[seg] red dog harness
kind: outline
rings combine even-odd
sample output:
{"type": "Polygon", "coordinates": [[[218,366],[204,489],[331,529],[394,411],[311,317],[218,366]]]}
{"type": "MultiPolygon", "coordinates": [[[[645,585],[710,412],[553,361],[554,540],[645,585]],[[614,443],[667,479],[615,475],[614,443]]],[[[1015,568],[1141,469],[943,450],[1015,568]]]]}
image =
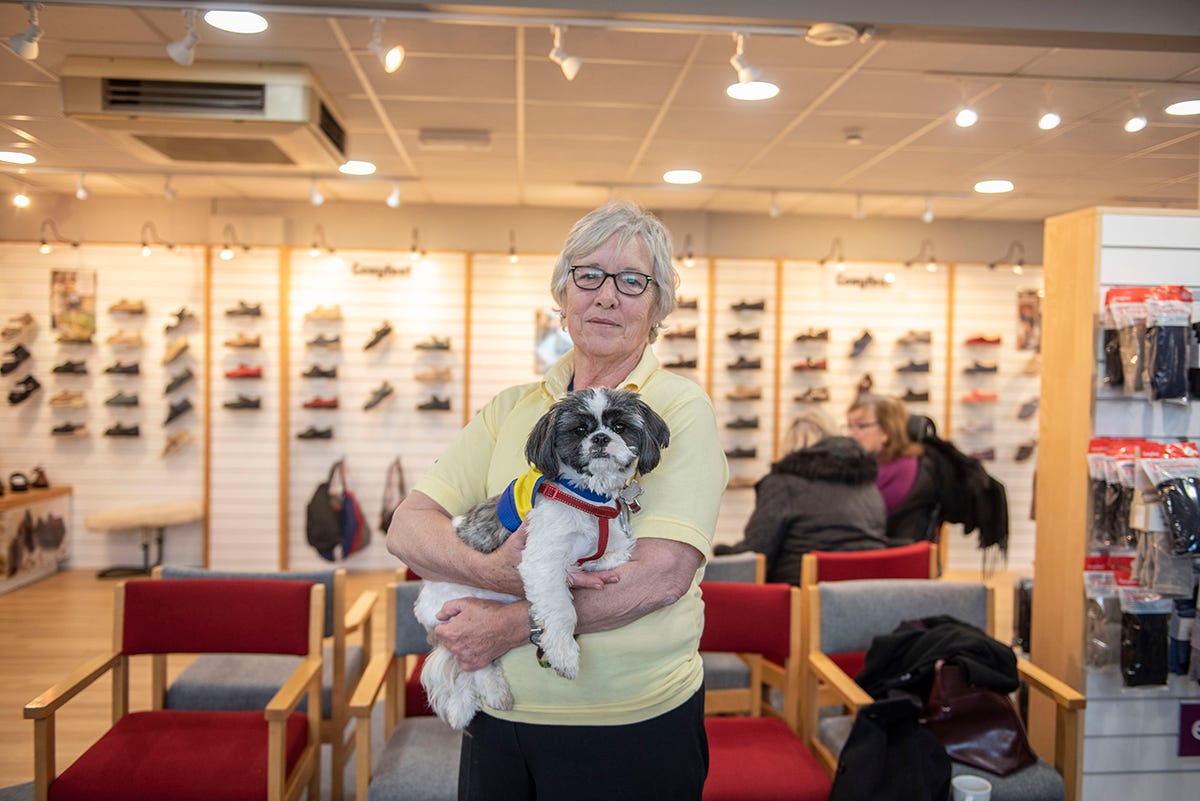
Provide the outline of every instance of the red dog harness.
{"type": "Polygon", "coordinates": [[[538,486],[538,492],[549,499],[561,502],[576,509],[595,516],[598,522],[599,534],[597,551],[593,555],[577,560],[577,565],[581,567],[584,563],[598,559],[603,556],[607,549],[609,534],[609,521],[617,517],[620,513],[620,501],[614,506],[592,504],[562,490],[556,485],[548,481],[543,481],[538,486]]]}

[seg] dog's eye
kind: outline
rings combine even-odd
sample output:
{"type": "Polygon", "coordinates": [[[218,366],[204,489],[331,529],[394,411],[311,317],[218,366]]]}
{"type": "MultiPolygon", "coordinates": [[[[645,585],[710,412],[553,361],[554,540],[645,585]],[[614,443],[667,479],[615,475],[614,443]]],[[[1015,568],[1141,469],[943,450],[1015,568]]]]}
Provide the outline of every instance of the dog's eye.
{"type": "Polygon", "coordinates": [[[626,423],[618,421],[613,424],[612,428],[616,433],[621,434],[626,430],[626,423]]]}
{"type": "Polygon", "coordinates": [[[580,424],[575,429],[575,433],[581,437],[585,436],[589,433],[586,425],[580,424]]]}

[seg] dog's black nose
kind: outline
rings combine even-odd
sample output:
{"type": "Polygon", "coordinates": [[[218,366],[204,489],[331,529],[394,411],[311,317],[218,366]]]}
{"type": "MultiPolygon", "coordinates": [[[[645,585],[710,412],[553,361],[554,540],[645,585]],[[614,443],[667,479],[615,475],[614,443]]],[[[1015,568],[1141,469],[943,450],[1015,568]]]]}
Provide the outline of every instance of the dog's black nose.
{"type": "Polygon", "coordinates": [[[604,447],[612,440],[606,433],[598,432],[592,436],[592,443],[594,447],[604,447]]]}

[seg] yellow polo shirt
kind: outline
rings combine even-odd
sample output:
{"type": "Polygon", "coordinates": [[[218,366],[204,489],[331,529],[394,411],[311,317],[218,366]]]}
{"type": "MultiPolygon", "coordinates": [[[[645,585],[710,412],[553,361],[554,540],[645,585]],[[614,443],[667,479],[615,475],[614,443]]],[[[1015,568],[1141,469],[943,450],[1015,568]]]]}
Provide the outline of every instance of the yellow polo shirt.
{"type": "MultiPolygon", "coordinates": [[[[532,645],[511,650],[501,661],[513,693],[515,707],[510,711],[487,710],[498,718],[528,723],[614,725],[644,721],[675,708],[698,690],[704,677],[697,647],[704,622],[698,571],[689,591],[675,603],[614,631],[580,635],[581,659],[579,677],[571,682],[538,665],[532,645]]],[[[630,517],[634,536],[667,539],[686,543],[705,556],[709,551],[728,471],[710,399],[696,383],[663,369],[648,346],[637,366],[619,387],[639,392],[643,400],[664,418],[670,429],[670,442],[657,469],[638,479],[645,493],[638,499],[642,510],[630,517]]],[[[534,424],[556,400],[565,396],[574,373],[572,350],[548,371],[543,381],[509,388],[498,394],[470,421],[447,451],[414,486],[455,515],[500,492],[529,467],[524,456],[525,442],[534,424]]]]}

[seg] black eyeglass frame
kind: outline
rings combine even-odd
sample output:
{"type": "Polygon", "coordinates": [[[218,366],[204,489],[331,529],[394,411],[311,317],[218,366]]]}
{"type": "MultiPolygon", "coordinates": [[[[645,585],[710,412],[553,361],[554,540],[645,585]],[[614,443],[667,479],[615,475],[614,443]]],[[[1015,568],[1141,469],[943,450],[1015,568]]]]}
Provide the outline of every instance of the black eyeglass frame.
{"type": "Polygon", "coordinates": [[[635,297],[643,295],[651,285],[658,284],[653,276],[633,270],[625,270],[614,273],[610,273],[597,267],[585,265],[577,265],[569,268],[572,281],[577,287],[585,291],[599,291],[608,279],[612,278],[617,292],[626,296],[635,297]],[[595,271],[603,274],[604,278],[594,287],[585,287],[580,284],[576,274],[577,270],[595,271]],[[628,287],[617,280],[620,276],[635,275],[646,279],[646,283],[638,292],[628,292],[623,286],[628,287]]]}

